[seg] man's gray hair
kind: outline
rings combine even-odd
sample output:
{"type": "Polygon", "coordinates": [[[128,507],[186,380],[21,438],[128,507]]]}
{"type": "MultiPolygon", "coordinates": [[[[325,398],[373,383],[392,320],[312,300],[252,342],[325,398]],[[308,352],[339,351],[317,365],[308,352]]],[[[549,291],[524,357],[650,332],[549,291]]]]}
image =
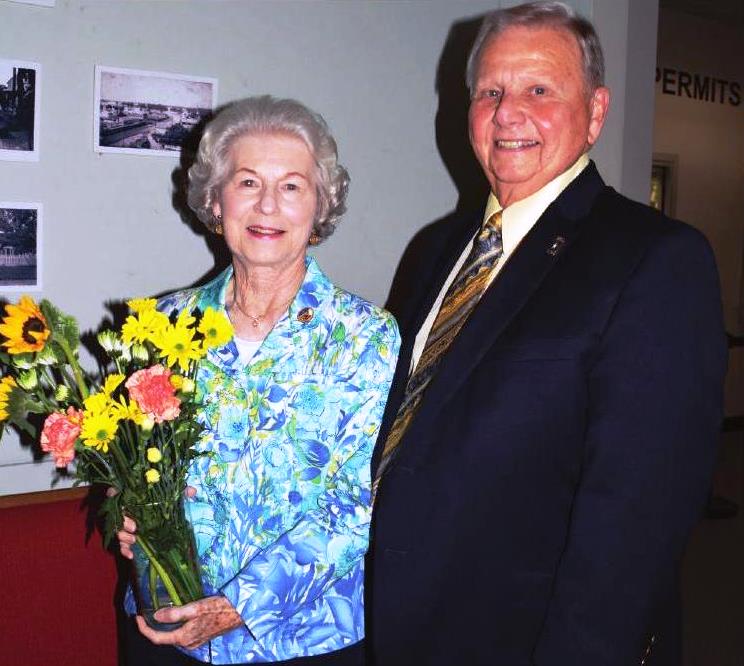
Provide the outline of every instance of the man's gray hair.
{"type": "Polygon", "coordinates": [[[187,197],[189,206],[210,230],[215,230],[217,222],[213,215],[213,205],[221,188],[228,181],[232,167],[230,151],[237,140],[249,134],[283,133],[296,136],[305,142],[314,158],[317,168],[317,193],[318,203],[312,231],[322,240],[331,235],[346,209],[345,204],[349,181],[347,170],[338,163],[336,143],[325,121],[320,115],[293,99],[280,99],[266,95],[246,98],[227,105],[208,123],[200,142],[195,162],[188,171],[189,181],[187,197]]]}
{"type": "Polygon", "coordinates": [[[605,70],[603,53],[598,36],[592,24],[563,2],[551,1],[525,3],[511,8],[497,10],[485,16],[468,58],[466,74],[466,82],[471,94],[475,94],[474,87],[483,50],[491,39],[510,27],[518,26],[531,28],[548,27],[568,30],[575,38],[581,51],[584,76],[587,92],[591,93],[599,87],[604,85],[605,70]]]}

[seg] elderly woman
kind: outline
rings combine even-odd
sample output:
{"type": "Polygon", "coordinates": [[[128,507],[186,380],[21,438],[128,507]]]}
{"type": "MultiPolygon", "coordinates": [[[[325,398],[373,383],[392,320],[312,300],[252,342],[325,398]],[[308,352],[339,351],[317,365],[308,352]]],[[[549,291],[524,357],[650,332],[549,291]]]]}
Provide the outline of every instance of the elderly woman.
{"type": "MultiPolygon", "coordinates": [[[[192,604],[157,611],[157,621],[184,623],[171,632],[154,631],[139,616],[136,621],[143,638],[130,630],[131,663],[216,663],[358,664],[363,662],[363,568],[371,510],[370,460],[400,346],[396,324],[388,313],[332,284],[306,249],[331,235],[344,209],[349,176],[337,160],[336,144],[322,118],[296,101],[263,96],[245,99],[227,106],[207,125],[194,166],[189,171],[188,203],[211,231],[224,237],[233,264],[208,285],[166,296],[159,305],[165,311],[208,306],[224,309],[233,324],[236,336],[225,346],[210,354],[198,377],[198,389],[203,397],[201,449],[209,454],[196,458],[187,480],[195,491],[188,504],[208,596],[192,604]]],[[[129,518],[119,536],[122,553],[129,558],[137,529],[129,518]]]]}

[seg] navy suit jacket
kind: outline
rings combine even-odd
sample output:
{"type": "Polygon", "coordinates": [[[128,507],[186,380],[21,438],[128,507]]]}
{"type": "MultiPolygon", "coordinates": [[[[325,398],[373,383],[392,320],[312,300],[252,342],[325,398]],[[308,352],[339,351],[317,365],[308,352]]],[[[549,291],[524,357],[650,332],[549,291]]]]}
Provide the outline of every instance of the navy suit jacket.
{"type": "MultiPolygon", "coordinates": [[[[708,243],[699,232],[622,196],[603,183],[592,162],[540,217],[494,281],[446,354],[380,486],[375,509],[370,561],[368,642],[378,666],[460,664],[567,666],[578,664],[621,666],[640,663],[650,642],[662,647],[676,592],[679,559],[708,492],[721,423],[726,352],[717,271],[708,243]]],[[[414,338],[452,266],[482,220],[480,214],[431,240],[428,267],[418,267],[418,291],[398,315],[404,344],[376,451],[375,465],[402,396],[414,338]]],[[[645,663],[675,663],[659,649],[645,663]]]]}

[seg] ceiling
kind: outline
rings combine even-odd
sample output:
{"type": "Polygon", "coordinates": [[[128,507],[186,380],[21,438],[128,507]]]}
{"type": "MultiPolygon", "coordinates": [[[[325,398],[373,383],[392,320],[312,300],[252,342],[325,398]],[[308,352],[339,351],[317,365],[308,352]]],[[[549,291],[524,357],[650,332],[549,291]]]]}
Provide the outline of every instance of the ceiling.
{"type": "Polygon", "coordinates": [[[744,26],[744,0],[659,0],[660,7],[688,13],[708,18],[715,19],[744,26]]]}

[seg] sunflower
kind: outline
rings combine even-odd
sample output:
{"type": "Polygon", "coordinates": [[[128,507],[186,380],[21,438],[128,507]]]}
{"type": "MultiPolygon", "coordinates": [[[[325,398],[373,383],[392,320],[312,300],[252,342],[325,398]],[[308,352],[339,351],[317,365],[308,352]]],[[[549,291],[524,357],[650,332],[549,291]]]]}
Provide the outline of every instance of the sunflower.
{"type": "Polygon", "coordinates": [[[12,376],[4,376],[0,381],[0,422],[4,421],[9,417],[8,406],[9,399],[13,389],[17,384],[15,380],[12,376]]]}
{"type": "Polygon", "coordinates": [[[2,344],[10,354],[18,354],[30,352],[37,352],[43,349],[50,332],[46,320],[35,302],[29,296],[22,296],[17,304],[6,304],[6,316],[0,325],[0,332],[6,339],[2,344]]]}
{"type": "Polygon", "coordinates": [[[233,329],[229,320],[220,312],[215,311],[213,308],[207,308],[202,317],[197,329],[204,337],[203,344],[205,348],[211,348],[220,347],[227,343],[233,336],[233,329]]]}
{"type": "Polygon", "coordinates": [[[203,355],[200,343],[193,339],[194,335],[194,330],[183,326],[178,326],[178,321],[177,324],[168,326],[155,343],[160,350],[160,356],[165,357],[168,366],[173,367],[177,363],[183,372],[187,372],[191,360],[199,360],[203,355]]]}
{"type": "Polygon", "coordinates": [[[103,451],[104,453],[108,452],[109,443],[115,438],[118,426],[118,420],[112,413],[90,413],[85,411],[80,436],[86,446],[92,447],[103,451]]]}

